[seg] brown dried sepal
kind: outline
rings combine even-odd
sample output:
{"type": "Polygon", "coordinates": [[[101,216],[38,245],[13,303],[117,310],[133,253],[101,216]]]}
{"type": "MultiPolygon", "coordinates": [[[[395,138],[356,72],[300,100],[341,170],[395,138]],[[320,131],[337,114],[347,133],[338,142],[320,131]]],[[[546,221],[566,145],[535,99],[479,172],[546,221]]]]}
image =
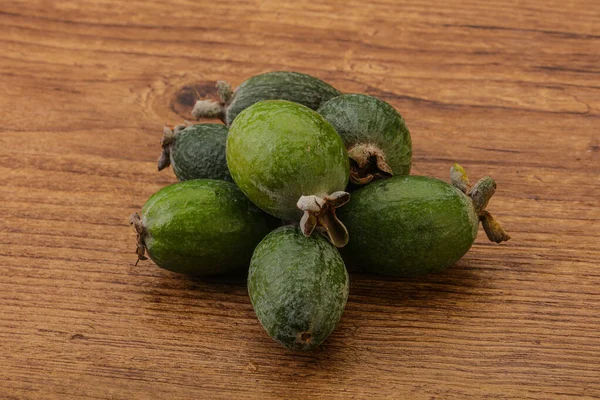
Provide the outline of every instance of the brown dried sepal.
{"type": "Polygon", "coordinates": [[[347,203],[350,198],[350,193],[339,191],[331,194],[323,198],[313,195],[301,196],[296,206],[304,212],[300,224],[300,228],[305,236],[310,236],[315,229],[323,232],[336,247],[344,247],[348,242],[349,238],[347,229],[340,220],[336,216],[335,209],[347,203]]]}
{"type": "Polygon", "coordinates": [[[144,242],[144,238],[146,234],[146,229],[143,224],[140,215],[137,213],[133,213],[130,218],[130,224],[133,225],[137,235],[136,249],[136,253],[138,257],[138,259],[135,264],[136,267],[140,260],[146,260],[147,258],[145,255],[146,251],[146,247],[144,242]]]}
{"type": "Polygon", "coordinates": [[[182,130],[191,125],[188,121],[185,121],[185,124],[180,124],[176,126],[171,130],[167,125],[163,129],[163,137],[161,140],[162,151],[158,161],[158,171],[163,170],[171,164],[171,149],[175,140],[177,134],[182,130]]]}
{"type": "Polygon", "coordinates": [[[377,179],[391,177],[393,174],[391,167],[387,164],[385,156],[382,150],[378,147],[372,144],[358,144],[348,149],[348,154],[351,161],[350,170],[350,179],[353,184],[359,185],[363,185],[377,179]]]}
{"type": "Polygon", "coordinates": [[[480,216],[480,220],[484,229],[489,240],[496,243],[500,243],[504,241],[508,241],[511,237],[505,232],[500,223],[496,221],[492,215],[487,211],[484,210],[480,216]]]}

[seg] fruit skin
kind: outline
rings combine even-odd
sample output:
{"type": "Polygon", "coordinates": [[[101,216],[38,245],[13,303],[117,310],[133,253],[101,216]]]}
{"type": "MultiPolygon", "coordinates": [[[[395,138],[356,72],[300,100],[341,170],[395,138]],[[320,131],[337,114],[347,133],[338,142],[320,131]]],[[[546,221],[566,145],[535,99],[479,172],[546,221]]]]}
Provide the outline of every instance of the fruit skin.
{"type": "Polygon", "coordinates": [[[240,113],[230,128],[226,147],[227,163],[233,179],[240,188],[258,207],[275,216],[287,220],[297,220],[303,215],[296,205],[302,195],[315,195],[323,198],[334,192],[345,190],[349,176],[349,159],[345,148],[341,139],[332,126],[317,113],[309,108],[293,102],[278,100],[269,100],[256,103],[240,113]]]}
{"type": "Polygon", "coordinates": [[[142,209],[141,230],[136,226],[142,242],[152,260],[160,267],[174,272],[206,276],[222,273],[247,266],[256,245],[268,232],[276,226],[277,222],[254,206],[233,183],[224,181],[203,179],[180,182],[166,187],[151,196],[142,209]]]}
{"type": "Polygon", "coordinates": [[[284,71],[276,71],[261,74],[250,78],[244,82],[232,93],[229,84],[221,81],[217,84],[221,101],[220,109],[215,107],[214,101],[201,100],[192,113],[198,118],[219,116],[229,127],[240,112],[261,100],[286,100],[302,104],[314,110],[326,101],[341,94],[337,89],[319,79],[303,73],[284,71]]]}
{"type": "Polygon", "coordinates": [[[309,350],[318,346],[333,332],[341,317],[347,300],[349,287],[348,275],[339,252],[321,235],[305,237],[297,226],[288,226],[279,228],[267,235],[257,247],[252,257],[248,279],[248,290],[253,307],[261,324],[272,338],[291,350],[309,350]]]}
{"type": "Polygon", "coordinates": [[[215,179],[232,181],[227,165],[225,152],[228,129],[224,124],[195,124],[178,131],[174,134],[172,140],[168,143],[170,164],[179,181],[195,179],[215,179]]]}
{"type": "Polygon", "coordinates": [[[419,176],[400,176],[374,182],[355,191],[351,202],[340,210],[339,216],[347,226],[351,239],[348,245],[342,250],[342,254],[347,263],[365,271],[393,276],[415,276],[440,271],[454,264],[469,250],[477,235],[479,219],[472,201],[468,196],[450,184],[434,178],[419,176]]]}
{"type": "Polygon", "coordinates": [[[351,179],[354,183],[360,184],[367,183],[373,179],[391,175],[408,175],[411,169],[412,149],[412,143],[409,131],[401,115],[389,104],[372,96],[360,94],[343,94],[324,103],[317,111],[331,123],[343,140],[353,162],[351,166],[352,170],[351,179]],[[360,182],[361,178],[367,178],[367,182],[360,182]],[[361,164],[363,170],[361,171],[357,164],[361,164]],[[361,145],[363,149],[353,149],[361,145]],[[378,169],[377,165],[381,166],[382,161],[384,166],[378,169]],[[376,158],[376,162],[370,157],[376,158]]]}
{"type": "Polygon", "coordinates": [[[240,112],[259,101],[273,99],[287,100],[301,104],[315,110],[324,102],[340,94],[338,90],[321,80],[306,74],[296,72],[278,71],[261,74],[253,77],[241,84],[235,92],[232,99],[227,108],[226,117],[226,122],[229,126],[240,112]]]}

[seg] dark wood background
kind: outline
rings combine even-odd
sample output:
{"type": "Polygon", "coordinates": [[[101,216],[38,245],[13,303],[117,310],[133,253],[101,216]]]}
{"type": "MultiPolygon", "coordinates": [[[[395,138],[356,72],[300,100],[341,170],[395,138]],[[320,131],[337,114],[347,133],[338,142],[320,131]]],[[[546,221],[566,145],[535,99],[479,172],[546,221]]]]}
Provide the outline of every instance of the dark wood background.
{"type": "Polygon", "coordinates": [[[600,397],[600,7],[597,1],[470,1],[282,1],[102,0],[74,1],[2,0],[0,14],[0,398],[17,399],[217,399],[250,398],[562,399],[600,397]],[[243,276],[224,279],[193,280],[161,270],[148,261],[133,267],[135,238],[127,219],[152,193],[175,180],[171,171],[155,172],[162,126],[185,120],[197,96],[215,96],[214,81],[225,78],[235,86],[252,75],[271,70],[297,70],[323,78],[345,92],[362,92],[378,96],[393,104],[405,116],[414,140],[414,172],[447,179],[449,165],[458,160],[475,180],[489,173],[497,180],[498,190],[489,208],[514,238],[505,245],[491,244],[482,232],[469,254],[445,273],[419,280],[399,280],[353,275],[349,303],[339,328],[319,351],[302,354],[289,352],[275,344],[259,326],[248,299],[243,276]]]}

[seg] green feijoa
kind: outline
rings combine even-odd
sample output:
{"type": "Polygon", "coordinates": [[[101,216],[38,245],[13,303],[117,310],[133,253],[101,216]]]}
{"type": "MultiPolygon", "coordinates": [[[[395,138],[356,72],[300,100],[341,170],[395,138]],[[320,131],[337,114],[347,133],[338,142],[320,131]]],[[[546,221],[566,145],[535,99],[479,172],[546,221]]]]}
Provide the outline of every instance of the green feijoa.
{"type": "Polygon", "coordinates": [[[280,100],[269,100],[256,103],[241,112],[230,127],[226,149],[227,163],[233,179],[243,192],[261,209],[283,220],[299,220],[304,233],[309,236],[316,227],[325,231],[336,246],[341,247],[348,241],[347,231],[335,215],[335,209],[348,201],[349,195],[344,191],[349,179],[349,159],[342,140],[331,125],[318,113],[301,104],[280,100]]]}
{"type": "Polygon", "coordinates": [[[248,280],[248,290],[253,307],[261,324],[272,338],[292,350],[309,350],[318,346],[333,332],[341,317],[348,297],[348,276],[342,259],[338,251],[320,235],[305,237],[298,227],[288,225],[277,229],[265,237],[254,251],[250,265],[248,280]]]}
{"type": "Polygon", "coordinates": [[[253,251],[258,242],[276,225],[276,221],[255,207],[233,183],[220,180],[199,179],[179,182],[166,187],[151,196],[142,208],[141,217],[136,213],[132,215],[130,222],[134,225],[138,235],[137,252],[139,260],[144,260],[146,250],[151,259],[160,267],[175,272],[203,276],[223,273],[239,268],[247,267],[253,251]]]}
{"type": "Polygon", "coordinates": [[[496,188],[495,182],[489,177],[484,178],[471,188],[464,170],[456,164],[451,169],[452,185],[434,178],[421,176],[399,176],[374,182],[355,191],[351,202],[340,211],[340,218],[345,222],[351,236],[349,244],[341,251],[347,263],[353,267],[369,272],[395,276],[415,276],[439,271],[456,263],[469,249],[476,237],[480,220],[490,240],[499,243],[510,238],[485,209],[496,188]]]}
{"type": "Polygon", "coordinates": [[[353,184],[362,185],[375,179],[397,175],[408,175],[411,169],[412,145],[410,134],[402,117],[390,104],[372,96],[360,94],[344,94],[327,101],[317,110],[323,117],[330,122],[342,138],[347,149],[351,160],[351,170],[350,179],[353,184]]]}
{"type": "Polygon", "coordinates": [[[161,143],[163,150],[158,162],[158,170],[160,171],[170,165],[179,181],[195,179],[207,179],[232,180],[227,167],[225,151],[228,128],[221,124],[197,124],[193,125],[177,125],[173,131],[167,127],[164,128],[164,135],[161,143]]]}
{"type": "Polygon", "coordinates": [[[315,110],[324,102],[340,94],[338,90],[319,79],[303,73],[284,71],[277,71],[260,74],[245,81],[233,92],[230,85],[223,81],[218,81],[217,86],[220,102],[209,100],[199,100],[191,113],[197,118],[220,118],[229,126],[240,112],[259,101],[266,100],[286,100],[302,104],[315,110]]]}

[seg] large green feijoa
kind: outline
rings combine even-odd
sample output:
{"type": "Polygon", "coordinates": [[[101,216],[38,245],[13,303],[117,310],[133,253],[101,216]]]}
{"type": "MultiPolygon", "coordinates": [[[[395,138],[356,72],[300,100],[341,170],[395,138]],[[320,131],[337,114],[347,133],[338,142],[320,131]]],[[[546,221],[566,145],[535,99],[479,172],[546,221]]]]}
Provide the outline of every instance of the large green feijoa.
{"type": "Polygon", "coordinates": [[[317,111],[331,123],[343,140],[348,151],[351,162],[351,171],[350,178],[351,182],[357,185],[363,185],[375,179],[397,175],[408,175],[411,169],[412,145],[410,134],[401,115],[389,104],[372,96],[360,94],[345,94],[327,101],[317,111]]]}
{"type": "Polygon", "coordinates": [[[240,112],[257,102],[264,100],[286,100],[302,104],[315,110],[324,102],[340,94],[338,90],[319,79],[303,73],[284,71],[277,71],[260,74],[245,81],[233,92],[230,85],[223,81],[218,81],[217,85],[220,102],[215,102],[211,100],[199,100],[191,113],[197,118],[219,118],[229,126],[240,112]]]}
{"type": "Polygon", "coordinates": [[[197,124],[193,125],[177,125],[173,131],[167,127],[164,128],[164,135],[161,143],[163,150],[158,162],[158,170],[160,171],[170,165],[179,181],[195,179],[207,179],[232,180],[227,167],[225,151],[228,128],[221,124],[197,124]]]}
{"type": "Polygon", "coordinates": [[[335,209],[348,201],[350,195],[343,191],[348,183],[349,173],[349,161],[347,152],[340,137],[332,126],[318,113],[300,104],[281,100],[269,100],[256,103],[241,112],[230,127],[226,151],[228,166],[233,179],[243,192],[261,209],[284,220],[297,220],[301,218],[300,224],[304,233],[309,236],[316,227],[326,232],[333,244],[340,247],[347,243],[348,235],[344,225],[335,217],[335,209]]]}
{"type": "Polygon", "coordinates": [[[254,252],[250,265],[248,280],[248,290],[253,307],[260,322],[272,338],[292,350],[309,350],[318,346],[333,332],[341,317],[348,297],[348,275],[339,252],[319,234],[306,238],[297,226],[283,226],[272,232],[263,239],[254,252]]]}
{"type": "Polygon", "coordinates": [[[130,221],[134,226],[138,235],[137,252],[139,260],[144,260],[146,250],[151,259],[160,267],[174,272],[204,276],[218,274],[248,266],[254,248],[267,233],[276,226],[276,221],[255,207],[233,183],[219,180],[206,180],[184,181],[165,187],[150,197],[143,207],[141,218],[137,213],[133,214],[130,221]]]}
{"type": "Polygon", "coordinates": [[[486,176],[471,188],[464,170],[456,163],[451,169],[452,185],[438,179],[421,176],[402,176],[376,181],[355,191],[351,202],[340,211],[340,218],[345,222],[351,237],[349,244],[341,252],[348,265],[369,272],[393,276],[415,276],[439,271],[456,263],[470,248],[476,237],[480,220],[490,240],[499,243],[510,238],[485,209],[496,188],[494,180],[486,176]]]}

